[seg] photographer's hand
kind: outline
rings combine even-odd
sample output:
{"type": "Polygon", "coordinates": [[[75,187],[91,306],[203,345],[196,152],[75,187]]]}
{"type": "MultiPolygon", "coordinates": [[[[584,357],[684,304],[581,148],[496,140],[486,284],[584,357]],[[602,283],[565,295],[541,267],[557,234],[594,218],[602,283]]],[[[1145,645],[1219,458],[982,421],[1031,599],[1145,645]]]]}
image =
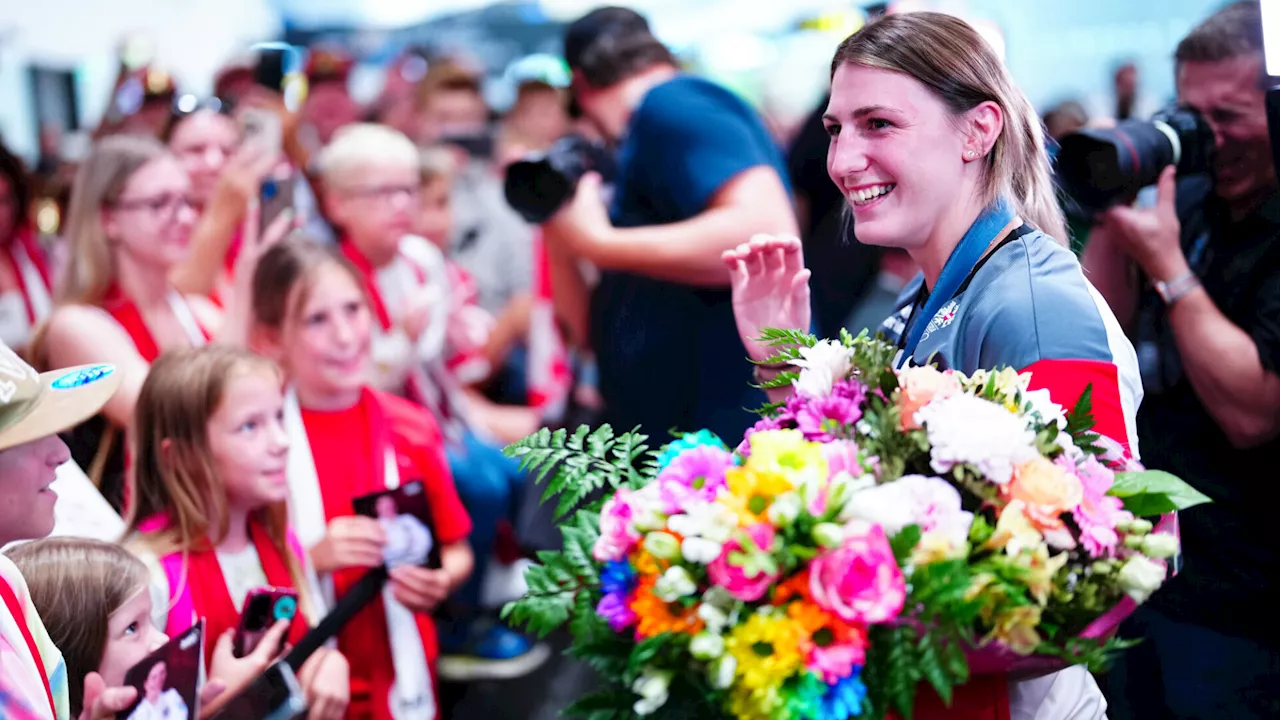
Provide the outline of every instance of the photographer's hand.
{"type": "Polygon", "coordinates": [[[1146,275],[1154,281],[1169,282],[1189,271],[1189,265],[1181,246],[1181,227],[1175,209],[1175,168],[1169,165],[1160,175],[1157,186],[1157,198],[1155,206],[1150,208],[1114,207],[1102,215],[1100,225],[1112,231],[1120,248],[1142,268],[1146,275]]]}
{"type": "Polygon", "coordinates": [[[546,235],[555,238],[566,245],[572,254],[601,265],[602,253],[606,250],[610,234],[614,229],[602,196],[602,180],[599,174],[588,171],[579,181],[573,198],[545,224],[549,231],[546,235]]]}

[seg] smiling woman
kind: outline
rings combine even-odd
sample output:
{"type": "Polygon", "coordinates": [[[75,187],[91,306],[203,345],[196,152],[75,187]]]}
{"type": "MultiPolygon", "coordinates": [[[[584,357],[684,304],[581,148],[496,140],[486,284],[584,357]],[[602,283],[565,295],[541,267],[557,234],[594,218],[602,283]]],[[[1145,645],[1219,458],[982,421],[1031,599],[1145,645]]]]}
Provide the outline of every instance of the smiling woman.
{"type": "MultiPolygon", "coordinates": [[[[1105,303],[1084,277],[1075,256],[1063,246],[1063,218],[1053,193],[1039,120],[987,42],[973,27],[949,15],[922,12],[886,15],[843,41],[833,59],[831,97],[824,119],[830,138],[827,171],[846,199],[861,242],[905,249],[923,270],[905,289],[880,331],[898,347],[896,366],[928,364],[965,373],[1003,368],[1030,373],[1031,389],[1046,389],[1055,403],[1072,408],[1087,389],[1091,394],[1097,431],[1117,441],[1136,458],[1135,414],[1143,394],[1134,351],[1105,303]]],[[[742,338],[754,360],[765,362],[775,351],[758,340],[762,328],[808,328],[808,292],[798,241],[762,236],[723,256],[733,275],[735,313],[742,338]]],[[[1013,683],[998,675],[979,676],[958,690],[949,709],[930,693],[917,697],[917,718],[1035,717],[1103,717],[1106,702],[1082,666],[1030,681],[1013,683]]],[[[771,401],[785,400],[791,386],[771,390],[771,401]]]]}

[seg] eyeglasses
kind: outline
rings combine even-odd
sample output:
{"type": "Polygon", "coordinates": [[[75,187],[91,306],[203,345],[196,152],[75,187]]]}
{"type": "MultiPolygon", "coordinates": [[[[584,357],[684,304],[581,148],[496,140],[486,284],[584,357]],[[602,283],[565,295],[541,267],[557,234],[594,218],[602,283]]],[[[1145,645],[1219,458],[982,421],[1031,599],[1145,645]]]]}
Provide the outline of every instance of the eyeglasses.
{"type": "Polygon", "coordinates": [[[229,114],[232,109],[230,102],[216,96],[212,97],[202,98],[192,94],[184,94],[174,98],[171,110],[174,117],[183,117],[203,110],[207,110],[223,114],[229,114]]]}
{"type": "Polygon", "coordinates": [[[365,199],[372,199],[384,202],[403,197],[410,200],[419,200],[421,193],[419,185],[384,185],[347,188],[347,193],[354,197],[365,199]]]}
{"type": "Polygon", "coordinates": [[[166,219],[172,219],[178,215],[181,210],[195,207],[195,202],[185,194],[165,194],[148,197],[127,199],[122,198],[108,204],[112,209],[128,211],[144,210],[153,215],[161,216],[166,219]]]}

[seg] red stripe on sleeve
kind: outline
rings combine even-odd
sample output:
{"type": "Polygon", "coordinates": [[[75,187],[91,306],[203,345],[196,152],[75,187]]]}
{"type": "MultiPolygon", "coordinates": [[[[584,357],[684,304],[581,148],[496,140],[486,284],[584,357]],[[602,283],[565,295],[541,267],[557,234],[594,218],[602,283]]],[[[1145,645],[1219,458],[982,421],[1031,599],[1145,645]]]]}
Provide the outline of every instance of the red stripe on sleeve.
{"type": "Polygon", "coordinates": [[[1113,362],[1077,359],[1073,360],[1041,360],[1019,371],[1031,373],[1030,390],[1047,389],[1052,400],[1062,406],[1069,412],[1075,405],[1086,388],[1092,386],[1091,403],[1096,432],[1120,443],[1128,454],[1131,447],[1121,401],[1117,367],[1113,362]]]}

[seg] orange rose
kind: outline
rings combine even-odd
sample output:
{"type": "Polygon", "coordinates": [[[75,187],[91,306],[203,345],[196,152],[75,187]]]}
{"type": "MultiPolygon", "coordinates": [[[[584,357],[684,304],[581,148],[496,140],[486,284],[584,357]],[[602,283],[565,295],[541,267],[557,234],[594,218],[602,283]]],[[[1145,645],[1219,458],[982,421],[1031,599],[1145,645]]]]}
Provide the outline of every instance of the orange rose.
{"type": "Polygon", "coordinates": [[[915,413],[921,408],[933,401],[947,398],[960,393],[962,389],[959,382],[951,372],[939,372],[934,366],[922,366],[905,369],[898,374],[899,394],[899,402],[901,413],[901,425],[903,430],[919,429],[920,425],[915,421],[915,413]]]}
{"type": "Polygon", "coordinates": [[[1026,516],[1041,532],[1061,529],[1065,526],[1060,515],[1077,507],[1083,499],[1083,486],[1078,478],[1046,458],[1039,457],[1015,468],[1013,478],[1005,490],[1006,499],[1023,501],[1026,516]]]}

